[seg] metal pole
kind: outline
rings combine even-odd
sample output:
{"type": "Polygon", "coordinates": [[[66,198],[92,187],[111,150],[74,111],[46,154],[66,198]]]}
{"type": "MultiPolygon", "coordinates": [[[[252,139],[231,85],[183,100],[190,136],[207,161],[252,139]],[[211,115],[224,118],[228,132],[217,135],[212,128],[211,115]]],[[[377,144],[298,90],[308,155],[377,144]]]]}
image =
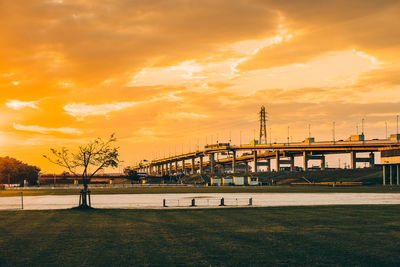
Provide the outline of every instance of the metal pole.
{"type": "Polygon", "coordinates": [[[362,118],[362,135],[364,135],[364,118],[362,118]]]}
{"type": "Polygon", "coordinates": [[[385,123],[385,138],[388,139],[388,128],[386,120],[385,123]]]}
{"type": "Polygon", "coordinates": [[[333,127],[332,131],[333,135],[333,142],[335,145],[335,122],[333,122],[333,127]]]}
{"type": "Polygon", "coordinates": [[[23,192],[21,192],[21,209],[23,210],[24,209],[23,198],[23,192]]]}
{"type": "Polygon", "coordinates": [[[270,127],[269,131],[270,129],[269,134],[270,140],[270,144],[272,147],[272,130],[270,127]]]}

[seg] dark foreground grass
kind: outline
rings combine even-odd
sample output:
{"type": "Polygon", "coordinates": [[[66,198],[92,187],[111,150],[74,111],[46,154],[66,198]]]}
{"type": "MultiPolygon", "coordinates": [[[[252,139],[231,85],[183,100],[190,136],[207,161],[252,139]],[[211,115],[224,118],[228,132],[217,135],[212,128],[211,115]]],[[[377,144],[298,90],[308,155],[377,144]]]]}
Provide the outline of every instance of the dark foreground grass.
{"type": "MultiPolygon", "coordinates": [[[[149,194],[172,193],[400,193],[400,186],[385,186],[377,185],[375,186],[340,187],[316,186],[245,186],[205,187],[196,187],[180,186],[163,187],[149,186],[126,188],[90,188],[92,194],[149,194]]],[[[0,197],[19,196],[22,191],[24,196],[47,195],[64,195],[79,194],[80,189],[39,189],[31,190],[0,190],[0,197]]]]}
{"type": "Polygon", "coordinates": [[[258,208],[200,210],[103,210],[81,211],[77,210],[41,211],[16,211],[0,212],[0,263],[4,266],[129,266],[189,265],[210,266],[252,265],[284,265],[389,266],[400,265],[400,205],[386,205],[384,206],[341,206],[258,208]]]}

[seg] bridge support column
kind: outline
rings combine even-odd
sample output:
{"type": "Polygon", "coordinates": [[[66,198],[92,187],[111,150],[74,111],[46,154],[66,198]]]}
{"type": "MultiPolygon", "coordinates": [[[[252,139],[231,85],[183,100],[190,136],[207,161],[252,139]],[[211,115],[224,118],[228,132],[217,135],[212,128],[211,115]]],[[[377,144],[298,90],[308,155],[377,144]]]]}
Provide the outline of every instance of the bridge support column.
{"type": "Polygon", "coordinates": [[[290,165],[290,171],[293,172],[295,171],[295,166],[294,157],[292,154],[290,157],[289,155],[290,165]]]}
{"type": "Polygon", "coordinates": [[[232,173],[233,175],[236,171],[236,152],[237,151],[233,150],[233,154],[232,165],[232,173]]]}
{"type": "Polygon", "coordinates": [[[308,171],[308,155],[306,151],[304,151],[303,154],[303,169],[304,171],[308,171]]]}
{"type": "Polygon", "coordinates": [[[256,163],[258,163],[257,154],[258,153],[257,150],[254,150],[253,153],[254,169],[255,174],[256,173],[258,168],[258,164],[256,163]]]}
{"type": "Polygon", "coordinates": [[[195,174],[195,159],[193,156],[191,159],[191,174],[195,174]]]}
{"type": "Polygon", "coordinates": [[[373,168],[375,165],[375,155],[372,151],[369,155],[370,162],[369,163],[369,167],[373,168]]]}
{"type": "Polygon", "coordinates": [[[394,171],[394,165],[389,165],[390,170],[389,171],[390,181],[390,185],[393,185],[394,171]]]}
{"type": "Polygon", "coordinates": [[[201,175],[202,173],[203,175],[203,156],[200,156],[200,167],[199,165],[200,169],[199,171],[201,175]]]}
{"type": "Polygon", "coordinates": [[[178,174],[178,162],[176,159],[175,164],[175,174],[178,174]]]}
{"type": "Polygon", "coordinates": [[[182,159],[182,172],[185,176],[186,174],[185,163],[185,159],[182,159]]]}
{"type": "Polygon", "coordinates": [[[266,163],[267,165],[267,171],[270,172],[271,172],[271,159],[267,159],[266,163]]]}
{"type": "Polygon", "coordinates": [[[173,175],[173,164],[172,160],[169,164],[169,174],[172,175],[173,175]]]}
{"type": "Polygon", "coordinates": [[[356,163],[357,161],[356,156],[356,152],[352,151],[351,153],[350,151],[351,163],[351,169],[356,169],[356,163]]]}
{"type": "Polygon", "coordinates": [[[388,167],[387,165],[383,165],[382,167],[382,171],[383,177],[382,177],[383,179],[382,181],[384,186],[385,185],[387,184],[387,167],[388,167]]]}
{"type": "Polygon", "coordinates": [[[214,170],[215,162],[214,153],[210,153],[212,154],[209,154],[210,160],[210,173],[213,174],[214,174],[215,168],[214,170]]]}
{"type": "Polygon", "coordinates": [[[397,179],[397,185],[400,185],[400,164],[397,164],[396,167],[396,179],[397,177],[396,181],[397,179]]]}
{"type": "Polygon", "coordinates": [[[326,160],[325,161],[325,157],[326,156],[322,155],[321,160],[321,169],[322,171],[325,170],[326,160]]]}
{"type": "Polygon", "coordinates": [[[280,155],[279,151],[276,151],[276,172],[279,172],[280,170],[280,155]]]}
{"type": "Polygon", "coordinates": [[[163,162],[161,165],[162,172],[161,170],[161,174],[164,175],[165,175],[165,167],[163,162]]]}

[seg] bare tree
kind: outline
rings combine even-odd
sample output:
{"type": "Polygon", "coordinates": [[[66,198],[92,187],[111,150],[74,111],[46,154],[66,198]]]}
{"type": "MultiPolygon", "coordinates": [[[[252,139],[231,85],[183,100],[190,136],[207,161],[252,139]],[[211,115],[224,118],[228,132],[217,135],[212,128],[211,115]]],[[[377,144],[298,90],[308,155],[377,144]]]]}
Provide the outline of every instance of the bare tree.
{"type": "Polygon", "coordinates": [[[110,167],[114,168],[118,167],[119,159],[119,147],[114,146],[116,139],[113,133],[108,140],[102,140],[101,138],[97,138],[87,144],[79,146],[78,152],[74,153],[70,152],[67,148],[63,147],[59,149],[50,148],[51,154],[49,155],[44,155],[44,157],[53,163],[66,169],[75,176],[81,176],[82,178],[84,188],[80,193],[80,197],[79,206],[83,208],[91,207],[90,192],[88,189],[88,183],[93,176],[100,170],[104,168],[110,167]]]}

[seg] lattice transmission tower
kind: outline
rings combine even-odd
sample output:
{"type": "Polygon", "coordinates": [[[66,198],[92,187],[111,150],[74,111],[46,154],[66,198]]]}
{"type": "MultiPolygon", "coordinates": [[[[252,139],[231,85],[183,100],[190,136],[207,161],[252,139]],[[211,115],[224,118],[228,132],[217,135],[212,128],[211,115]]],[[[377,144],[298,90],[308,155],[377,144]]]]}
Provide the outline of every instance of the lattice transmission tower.
{"type": "Polygon", "coordinates": [[[260,131],[259,140],[259,144],[267,144],[267,139],[266,122],[266,111],[264,106],[261,107],[260,116],[260,131]]]}

